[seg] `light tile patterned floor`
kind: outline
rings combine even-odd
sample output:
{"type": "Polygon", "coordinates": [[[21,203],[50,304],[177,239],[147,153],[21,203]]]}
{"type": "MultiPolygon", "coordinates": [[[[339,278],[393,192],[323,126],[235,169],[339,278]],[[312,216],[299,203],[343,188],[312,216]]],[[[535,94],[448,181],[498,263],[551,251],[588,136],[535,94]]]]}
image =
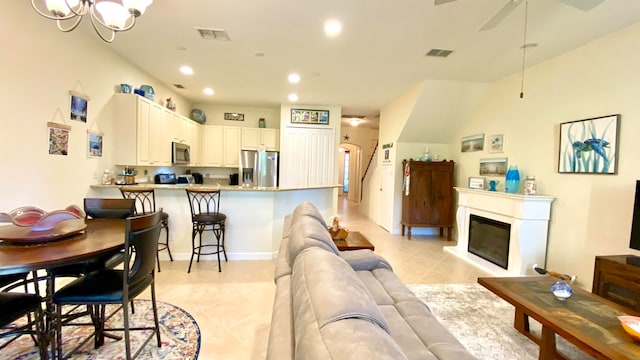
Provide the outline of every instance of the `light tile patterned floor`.
{"type": "MultiPolygon", "coordinates": [[[[163,271],[157,274],[157,289],[158,299],[181,307],[187,311],[198,321],[202,334],[201,359],[260,360],[265,358],[273,298],[275,291],[273,276],[275,261],[231,261],[223,264],[223,271],[219,274],[215,262],[202,262],[194,265],[190,274],[186,274],[187,262],[165,262],[161,264],[163,271]]],[[[443,246],[456,244],[437,237],[412,236],[412,240],[396,235],[391,235],[358,212],[355,203],[340,201],[339,212],[342,222],[349,230],[360,231],[375,245],[376,252],[388,260],[399,277],[407,284],[432,283],[475,283],[477,276],[489,276],[443,250],[443,246]]]]}

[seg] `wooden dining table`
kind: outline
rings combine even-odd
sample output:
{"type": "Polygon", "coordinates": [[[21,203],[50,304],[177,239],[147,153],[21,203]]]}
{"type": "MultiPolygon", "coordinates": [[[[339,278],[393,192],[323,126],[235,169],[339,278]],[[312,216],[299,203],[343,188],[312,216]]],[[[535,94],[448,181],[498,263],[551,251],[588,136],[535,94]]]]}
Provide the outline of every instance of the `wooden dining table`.
{"type": "Polygon", "coordinates": [[[27,229],[20,229],[10,225],[0,227],[0,275],[5,275],[43,270],[47,272],[45,321],[47,328],[46,340],[51,344],[51,357],[54,358],[55,351],[54,330],[53,322],[54,314],[52,300],[52,295],[55,290],[52,269],[63,266],[81,262],[112,252],[123,247],[125,242],[125,220],[119,219],[76,219],[67,221],[59,225],[62,229],[73,229],[72,233],[67,236],[58,228],[53,229],[49,232],[53,234],[50,240],[42,240],[47,237],[45,233],[35,234],[27,229]]]}

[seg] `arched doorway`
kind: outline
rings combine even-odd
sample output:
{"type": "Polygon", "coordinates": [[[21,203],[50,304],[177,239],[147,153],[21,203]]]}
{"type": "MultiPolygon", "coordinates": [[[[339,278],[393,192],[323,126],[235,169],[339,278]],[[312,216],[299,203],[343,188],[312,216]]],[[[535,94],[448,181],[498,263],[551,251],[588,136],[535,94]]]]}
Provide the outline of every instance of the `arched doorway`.
{"type": "Polygon", "coordinates": [[[346,196],[348,200],[352,201],[359,202],[360,198],[361,184],[361,147],[356,145],[347,143],[340,144],[339,169],[339,181],[344,185],[339,192],[339,196],[346,196]]]}

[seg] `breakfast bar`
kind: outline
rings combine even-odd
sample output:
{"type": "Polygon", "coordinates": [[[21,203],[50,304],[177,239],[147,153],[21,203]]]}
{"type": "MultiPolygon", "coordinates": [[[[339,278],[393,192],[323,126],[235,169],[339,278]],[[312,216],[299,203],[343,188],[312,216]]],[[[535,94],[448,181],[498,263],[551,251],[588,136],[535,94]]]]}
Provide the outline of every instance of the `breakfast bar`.
{"type": "MultiPolygon", "coordinates": [[[[156,206],[169,214],[169,241],[172,255],[175,260],[189,260],[191,253],[191,237],[192,225],[190,211],[185,189],[190,188],[200,188],[221,191],[220,204],[220,212],[227,214],[226,227],[226,250],[229,260],[261,260],[275,258],[279,247],[285,215],[291,213],[297,204],[306,200],[314,203],[326,218],[336,214],[337,206],[337,197],[335,193],[340,185],[300,188],[264,187],[252,187],[221,185],[208,185],[180,184],[174,185],[140,184],[135,186],[155,189],[156,206]]],[[[92,185],[87,197],[118,198],[122,196],[119,191],[120,185],[92,185]]],[[[207,238],[203,238],[203,242],[214,242],[207,233],[207,238]]],[[[160,252],[161,259],[168,259],[166,252],[160,252]]],[[[215,256],[201,258],[214,260],[215,256]]]]}

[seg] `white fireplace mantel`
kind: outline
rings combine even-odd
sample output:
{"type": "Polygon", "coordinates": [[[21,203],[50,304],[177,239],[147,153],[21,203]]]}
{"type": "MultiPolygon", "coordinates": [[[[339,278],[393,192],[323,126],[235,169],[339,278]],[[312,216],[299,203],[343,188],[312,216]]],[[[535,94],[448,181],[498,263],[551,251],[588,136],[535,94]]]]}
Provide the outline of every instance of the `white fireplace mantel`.
{"type": "Polygon", "coordinates": [[[546,257],[547,239],[551,205],[555,198],[547,196],[514,194],[456,187],[455,189],[458,193],[458,206],[456,216],[458,238],[457,245],[444,249],[489,273],[495,276],[519,276],[532,274],[532,264],[545,265],[546,257]],[[468,252],[469,219],[471,214],[511,224],[508,260],[508,269],[504,269],[488,261],[468,252]]]}

